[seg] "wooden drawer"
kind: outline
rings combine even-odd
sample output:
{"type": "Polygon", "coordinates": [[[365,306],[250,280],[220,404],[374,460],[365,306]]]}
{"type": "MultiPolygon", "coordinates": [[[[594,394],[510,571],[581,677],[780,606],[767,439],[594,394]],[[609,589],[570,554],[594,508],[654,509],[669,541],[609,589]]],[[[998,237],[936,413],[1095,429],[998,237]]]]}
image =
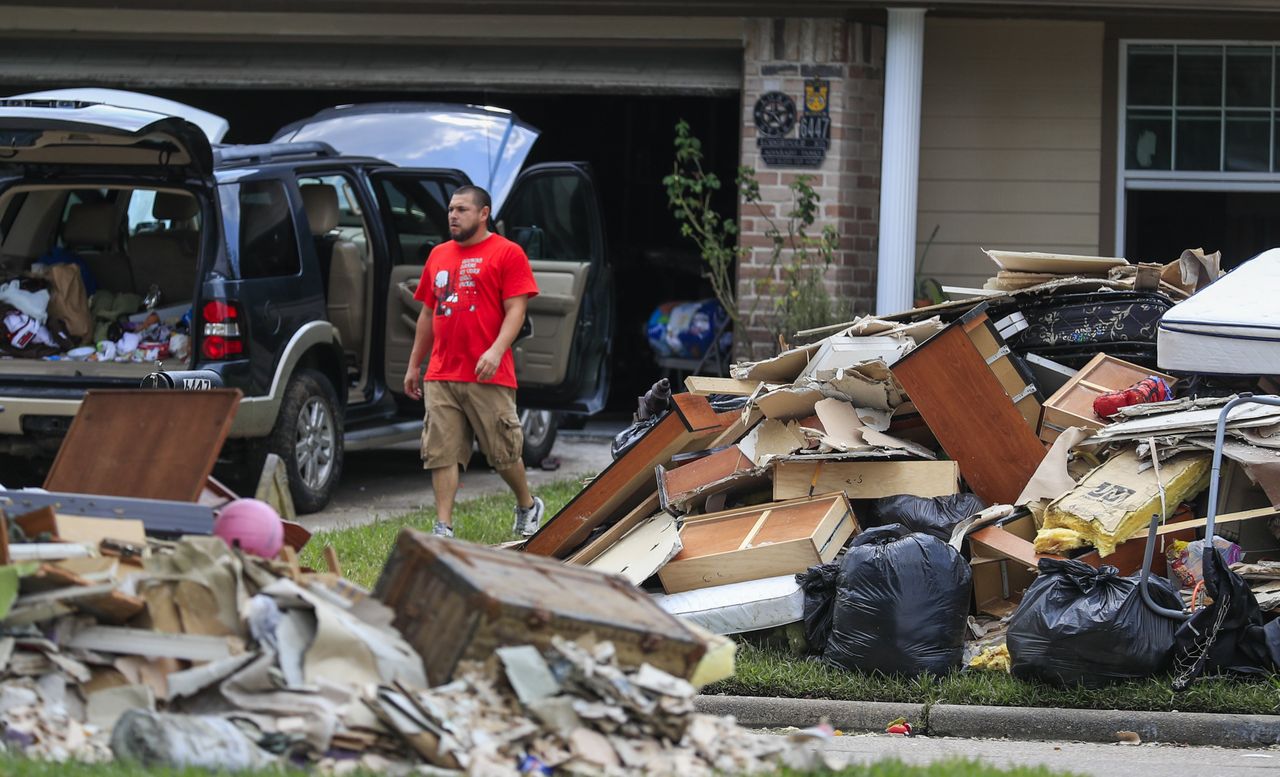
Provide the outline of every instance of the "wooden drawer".
{"type": "Polygon", "coordinates": [[[843,546],[859,529],[849,501],[841,492],[819,496],[736,509],[686,519],[680,534],[683,550],[658,572],[665,591],[672,593],[801,572],[813,565],[832,560],[843,546]]]}

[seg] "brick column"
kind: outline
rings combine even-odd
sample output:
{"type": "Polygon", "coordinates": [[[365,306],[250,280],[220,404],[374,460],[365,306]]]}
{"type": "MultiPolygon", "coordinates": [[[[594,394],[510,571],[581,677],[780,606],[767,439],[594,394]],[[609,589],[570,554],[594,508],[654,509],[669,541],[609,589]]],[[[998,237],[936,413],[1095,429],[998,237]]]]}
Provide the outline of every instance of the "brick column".
{"type": "MultiPolygon", "coordinates": [[[[748,20],[744,56],[742,164],[757,170],[765,212],[782,229],[793,199],[787,186],[800,174],[809,174],[821,199],[821,217],[812,230],[817,236],[825,225],[834,225],[841,237],[836,260],[826,279],[834,300],[851,300],[856,314],[868,313],[874,306],[884,72],[885,28],[838,19],[758,19],[748,20]],[[793,99],[798,115],[804,112],[805,80],[816,77],[829,83],[830,144],[823,162],[816,167],[766,165],[760,154],[754,112],[758,98],[768,92],[782,92],[793,99]]],[[[739,266],[739,288],[742,310],[749,310],[754,300],[751,279],[767,275],[771,243],[765,235],[768,224],[754,205],[740,204],[741,244],[752,250],[739,266]]],[[[766,299],[759,302],[756,315],[746,332],[738,335],[754,359],[773,355],[777,349],[766,317],[771,303],[766,299]]]]}

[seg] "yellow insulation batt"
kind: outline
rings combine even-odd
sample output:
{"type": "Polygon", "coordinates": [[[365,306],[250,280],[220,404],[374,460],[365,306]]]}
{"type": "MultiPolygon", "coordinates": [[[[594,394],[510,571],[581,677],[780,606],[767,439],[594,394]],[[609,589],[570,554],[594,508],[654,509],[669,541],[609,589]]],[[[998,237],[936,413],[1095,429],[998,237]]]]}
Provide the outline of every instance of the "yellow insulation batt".
{"type": "MultiPolygon", "coordinates": [[[[1132,451],[1126,450],[1094,469],[1071,491],[1049,504],[1045,512],[1041,531],[1037,535],[1035,548],[1038,553],[1059,553],[1067,547],[1094,546],[1103,558],[1114,552],[1117,545],[1142,533],[1147,529],[1152,514],[1161,513],[1160,492],[1155,467],[1139,472],[1140,459],[1132,451]]],[[[1161,515],[1162,520],[1167,519],[1181,502],[1197,495],[1208,485],[1211,460],[1210,454],[1182,454],[1160,463],[1159,471],[1165,490],[1165,510],[1161,515]]]]}

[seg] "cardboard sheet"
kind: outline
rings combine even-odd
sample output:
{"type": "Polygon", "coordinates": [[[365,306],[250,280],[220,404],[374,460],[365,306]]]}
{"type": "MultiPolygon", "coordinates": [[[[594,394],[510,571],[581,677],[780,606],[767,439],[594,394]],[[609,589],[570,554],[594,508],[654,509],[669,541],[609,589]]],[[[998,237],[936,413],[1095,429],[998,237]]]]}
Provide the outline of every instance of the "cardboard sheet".
{"type": "Polygon", "coordinates": [[[1058,436],[1030,480],[1017,499],[1015,504],[1022,505],[1043,499],[1054,500],[1076,487],[1076,481],[1067,470],[1068,456],[1071,449],[1092,434],[1092,430],[1079,427],[1070,427],[1058,436]]]}

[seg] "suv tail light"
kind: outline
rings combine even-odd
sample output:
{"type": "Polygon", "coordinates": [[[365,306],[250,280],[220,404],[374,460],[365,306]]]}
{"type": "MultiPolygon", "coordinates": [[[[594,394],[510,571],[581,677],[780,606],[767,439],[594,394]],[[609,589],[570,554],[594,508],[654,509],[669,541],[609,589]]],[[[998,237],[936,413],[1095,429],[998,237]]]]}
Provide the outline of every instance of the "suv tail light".
{"type": "Polygon", "coordinates": [[[245,350],[245,342],[241,328],[242,310],[238,302],[225,300],[210,300],[202,307],[202,334],[201,353],[208,360],[224,360],[244,355],[245,350]]]}

